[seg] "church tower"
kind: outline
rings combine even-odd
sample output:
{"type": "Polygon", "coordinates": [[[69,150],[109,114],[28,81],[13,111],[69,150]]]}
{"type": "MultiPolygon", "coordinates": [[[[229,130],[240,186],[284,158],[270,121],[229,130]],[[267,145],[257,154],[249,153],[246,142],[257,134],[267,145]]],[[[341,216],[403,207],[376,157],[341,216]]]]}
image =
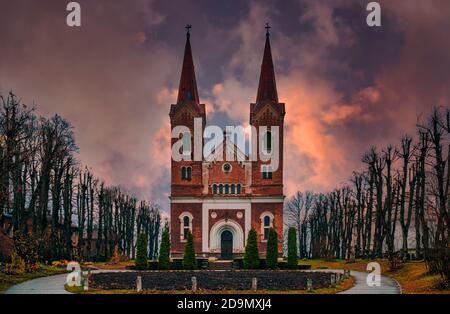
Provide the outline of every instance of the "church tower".
{"type": "MultiPolygon", "coordinates": [[[[201,185],[202,183],[202,161],[194,161],[194,118],[202,118],[202,130],[204,129],[206,122],[205,105],[200,103],[197,86],[192,52],[190,40],[190,24],[187,27],[187,35],[182,68],[177,100],[177,103],[171,106],[170,112],[171,130],[178,126],[184,126],[190,129],[190,141],[189,150],[192,152],[181,161],[174,161],[172,158],[171,169],[172,180],[171,189],[172,196],[197,196],[201,195],[202,189],[201,185]]],[[[172,138],[172,146],[178,139],[172,138]]],[[[183,139],[184,134],[179,137],[183,139]]]]}
{"type": "MultiPolygon", "coordinates": [[[[194,119],[199,117],[202,121],[202,134],[206,123],[205,105],[200,103],[197,86],[192,52],[190,40],[190,24],[185,29],[187,29],[185,48],[177,100],[176,104],[171,105],[170,115],[171,131],[176,127],[187,127],[191,134],[182,133],[179,138],[172,138],[171,143],[171,148],[179,139],[183,139],[183,159],[180,161],[176,161],[171,157],[171,199],[182,198],[191,198],[200,197],[202,193],[202,161],[194,161],[194,119]],[[185,136],[191,140],[185,145],[184,140],[185,136]],[[186,150],[191,151],[187,156],[184,154],[186,150]]],[[[187,225],[194,236],[196,247],[201,247],[201,204],[197,202],[193,203],[186,202],[180,203],[171,202],[171,224],[172,233],[177,235],[177,239],[172,239],[174,250],[182,253],[186,237],[183,227],[185,223],[187,225]],[[183,213],[189,213],[188,218],[184,219],[183,213]],[[181,219],[187,222],[179,221],[181,219]]],[[[203,139],[201,144],[203,147],[203,139]]]]}
{"type": "MultiPolygon", "coordinates": [[[[270,168],[274,161],[264,161],[251,159],[233,143],[226,139],[214,151],[220,154],[212,153],[198,161],[193,160],[194,146],[194,119],[199,118],[202,135],[206,122],[205,106],[200,103],[197,87],[188,25],[187,36],[178,94],[177,103],[172,105],[169,113],[172,131],[176,128],[180,136],[172,139],[172,147],[181,139],[183,143],[182,152],[188,151],[181,160],[171,160],[171,193],[170,197],[171,215],[171,258],[182,258],[188,232],[193,234],[195,251],[198,258],[214,257],[226,261],[243,257],[248,234],[251,229],[256,229],[258,247],[261,257],[265,257],[269,230],[273,228],[277,231],[279,239],[279,254],[282,250],[283,224],[283,134],[285,107],[278,99],[270,42],[269,26],[267,25],[266,39],[256,101],[250,105],[250,124],[259,130],[259,126],[266,127],[264,146],[266,151],[273,151],[272,156],[278,155],[278,168],[270,168]],[[225,152],[232,148],[233,154],[241,158],[227,160],[225,152]],[[190,139],[184,137],[185,132],[192,135],[190,139]],[[178,127],[184,128],[181,132],[178,127]],[[222,154],[222,158],[217,157],[222,154]]],[[[203,150],[203,137],[200,144],[203,150]]]]}
{"type": "MultiPolygon", "coordinates": [[[[250,125],[255,126],[258,132],[258,137],[264,137],[262,142],[267,146],[272,146],[272,139],[275,135],[270,131],[274,126],[278,126],[279,158],[279,164],[276,170],[272,169],[267,165],[271,162],[262,162],[258,156],[258,162],[253,162],[252,171],[252,191],[253,195],[261,195],[270,196],[283,195],[283,136],[285,109],[285,103],[279,103],[273,62],[272,57],[269,31],[270,27],[267,23],[266,28],[266,38],[263,58],[261,68],[258,88],[256,102],[250,105],[250,125]],[[267,126],[267,133],[260,134],[260,126],[267,126]]],[[[270,151],[273,147],[261,147],[261,141],[258,141],[258,153],[264,148],[270,151]]]]}
{"type": "MultiPolygon", "coordinates": [[[[279,163],[276,170],[270,166],[271,161],[262,161],[258,155],[258,159],[252,163],[252,183],[251,187],[252,195],[259,202],[252,202],[252,216],[260,218],[252,224],[257,232],[260,241],[258,244],[260,251],[266,251],[265,243],[267,240],[267,235],[268,227],[274,228],[281,240],[283,233],[283,203],[284,199],[283,190],[283,147],[285,104],[279,102],[270,42],[270,24],[266,23],[266,36],[264,52],[261,67],[256,102],[250,104],[250,125],[255,127],[258,132],[258,153],[263,149],[270,151],[276,149],[273,145],[273,139],[276,135],[273,128],[278,126],[278,141],[279,145],[278,149],[279,163]],[[263,133],[259,130],[261,126],[267,128],[267,131],[263,133]]],[[[280,252],[282,249],[282,245],[280,240],[279,247],[280,252]]]]}

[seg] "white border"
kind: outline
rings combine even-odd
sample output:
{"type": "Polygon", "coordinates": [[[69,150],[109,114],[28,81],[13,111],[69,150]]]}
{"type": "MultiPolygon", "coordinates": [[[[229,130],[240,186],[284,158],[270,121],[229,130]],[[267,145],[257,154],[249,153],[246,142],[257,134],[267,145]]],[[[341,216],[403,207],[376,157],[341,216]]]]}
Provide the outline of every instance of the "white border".
{"type": "Polygon", "coordinates": [[[230,231],[233,235],[233,244],[232,253],[242,253],[244,249],[244,236],[242,228],[235,220],[231,219],[226,220],[222,219],[217,222],[212,226],[211,231],[211,235],[209,247],[211,252],[219,253],[221,250],[221,234],[226,230],[230,231]]]}

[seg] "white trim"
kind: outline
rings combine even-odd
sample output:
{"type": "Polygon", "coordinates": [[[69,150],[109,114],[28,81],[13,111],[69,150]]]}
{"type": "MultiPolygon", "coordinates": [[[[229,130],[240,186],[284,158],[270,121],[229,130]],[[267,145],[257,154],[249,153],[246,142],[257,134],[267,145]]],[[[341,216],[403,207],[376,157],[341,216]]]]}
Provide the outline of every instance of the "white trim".
{"type": "MultiPolygon", "coordinates": [[[[190,197],[170,197],[170,204],[202,204],[202,252],[209,252],[209,209],[219,210],[224,209],[243,210],[245,214],[244,225],[244,245],[246,242],[248,233],[251,228],[251,204],[256,203],[279,203],[283,204],[284,200],[284,196],[277,196],[273,197],[212,197],[208,198],[190,197]]],[[[180,236],[181,238],[181,231],[180,236]]]]}
{"type": "Polygon", "coordinates": [[[226,231],[230,231],[233,236],[233,248],[232,253],[242,253],[244,250],[244,234],[241,226],[235,221],[231,219],[226,220],[222,219],[214,224],[211,229],[210,236],[211,234],[210,241],[210,252],[219,253],[221,252],[221,236],[222,232],[226,231]]]}
{"type": "Polygon", "coordinates": [[[264,228],[265,228],[264,223],[264,219],[267,215],[270,219],[269,224],[269,228],[271,228],[273,227],[274,217],[273,213],[269,211],[265,211],[260,215],[261,237],[261,242],[267,242],[267,239],[264,239],[264,228]]]}
{"type": "Polygon", "coordinates": [[[232,166],[230,162],[227,161],[223,163],[222,166],[222,170],[224,173],[228,173],[232,172],[233,167],[232,166]],[[230,167],[230,168],[227,172],[225,169],[225,165],[229,165],[230,167]]]}
{"type": "Polygon", "coordinates": [[[267,211],[263,212],[260,216],[261,223],[262,221],[265,216],[269,216],[271,219],[271,224],[273,221],[274,217],[273,213],[269,211],[267,211]]]}
{"type": "Polygon", "coordinates": [[[192,228],[194,216],[189,212],[185,211],[181,213],[179,217],[180,225],[180,242],[184,243],[185,242],[187,241],[184,236],[184,218],[187,217],[189,218],[189,229],[192,234],[192,228]]]}
{"type": "Polygon", "coordinates": [[[209,218],[208,211],[209,210],[205,209],[205,204],[203,204],[202,207],[202,252],[209,252],[208,239],[208,234],[209,218]]]}
{"type": "Polygon", "coordinates": [[[185,211],[181,213],[179,217],[179,220],[182,221],[185,216],[187,216],[191,219],[189,220],[193,220],[194,219],[193,215],[189,212],[187,211],[185,211]]]}
{"type": "Polygon", "coordinates": [[[208,198],[188,197],[170,197],[170,203],[198,203],[213,204],[225,202],[228,203],[283,203],[285,196],[267,197],[245,197],[216,196],[208,198]]]}
{"type": "Polygon", "coordinates": [[[245,227],[243,239],[244,239],[244,245],[246,242],[246,237],[248,233],[251,228],[251,203],[248,201],[236,199],[231,202],[227,201],[231,199],[225,199],[225,201],[207,202],[203,202],[202,207],[202,252],[210,252],[210,248],[209,244],[210,242],[209,227],[209,210],[213,209],[216,210],[225,210],[229,209],[238,210],[244,210],[245,214],[245,220],[244,225],[245,227]]]}

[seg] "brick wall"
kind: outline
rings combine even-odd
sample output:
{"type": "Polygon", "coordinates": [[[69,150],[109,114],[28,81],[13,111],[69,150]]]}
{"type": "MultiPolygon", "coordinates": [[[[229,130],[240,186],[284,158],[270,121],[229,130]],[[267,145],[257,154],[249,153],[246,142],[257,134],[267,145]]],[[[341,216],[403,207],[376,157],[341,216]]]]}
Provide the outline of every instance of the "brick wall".
{"type": "Polygon", "coordinates": [[[251,227],[255,229],[257,234],[258,244],[258,250],[261,255],[265,255],[267,246],[267,242],[262,242],[261,226],[261,222],[260,217],[263,212],[268,211],[274,215],[274,219],[273,226],[276,231],[278,235],[279,242],[278,247],[279,252],[282,253],[282,243],[281,241],[283,237],[283,203],[253,203],[251,209],[252,213],[251,222],[251,227]]]}
{"type": "Polygon", "coordinates": [[[202,204],[198,203],[193,203],[191,204],[171,204],[171,251],[174,253],[183,253],[184,249],[185,243],[180,241],[180,222],[179,217],[183,212],[187,212],[191,213],[193,217],[192,226],[192,232],[194,240],[194,245],[196,253],[200,253],[202,250],[202,204]]]}

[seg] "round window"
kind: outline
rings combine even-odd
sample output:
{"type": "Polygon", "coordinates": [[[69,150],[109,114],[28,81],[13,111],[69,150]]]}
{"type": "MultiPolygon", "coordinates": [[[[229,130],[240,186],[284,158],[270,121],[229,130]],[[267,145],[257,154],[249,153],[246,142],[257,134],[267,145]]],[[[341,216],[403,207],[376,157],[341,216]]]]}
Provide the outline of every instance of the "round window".
{"type": "Polygon", "coordinates": [[[231,168],[231,164],[229,163],[225,163],[223,166],[223,171],[226,172],[230,172],[232,167],[231,168]]]}

